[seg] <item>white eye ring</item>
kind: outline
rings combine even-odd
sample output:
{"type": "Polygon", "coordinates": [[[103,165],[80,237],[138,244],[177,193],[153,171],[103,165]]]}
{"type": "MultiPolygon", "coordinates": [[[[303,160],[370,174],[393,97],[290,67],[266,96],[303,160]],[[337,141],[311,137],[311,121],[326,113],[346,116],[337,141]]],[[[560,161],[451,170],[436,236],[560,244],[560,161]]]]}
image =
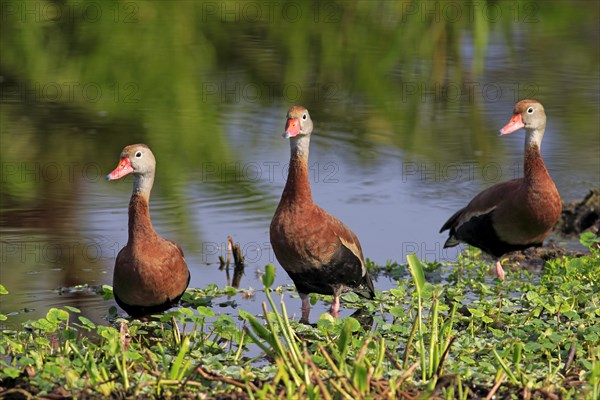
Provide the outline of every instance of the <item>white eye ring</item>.
{"type": "Polygon", "coordinates": [[[302,119],[305,120],[307,119],[307,114],[306,113],[302,115],[302,119]]]}
{"type": "Polygon", "coordinates": [[[137,151],[135,154],[135,157],[139,159],[140,158],[142,158],[143,153],[141,151],[137,151]]]}
{"type": "Polygon", "coordinates": [[[533,107],[529,107],[527,110],[528,115],[529,114],[533,114],[534,110],[534,109],[533,107]]]}

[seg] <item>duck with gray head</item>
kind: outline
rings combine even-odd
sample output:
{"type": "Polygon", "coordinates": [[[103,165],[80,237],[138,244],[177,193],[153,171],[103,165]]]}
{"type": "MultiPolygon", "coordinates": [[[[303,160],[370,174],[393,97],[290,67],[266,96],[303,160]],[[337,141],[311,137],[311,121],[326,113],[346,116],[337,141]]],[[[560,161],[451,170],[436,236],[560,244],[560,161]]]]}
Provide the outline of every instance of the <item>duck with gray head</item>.
{"type": "Polygon", "coordinates": [[[302,321],[308,321],[310,309],[309,294],[314,293],[333,295],[331,314],[336,317],[340,315],[340,295],[345,291],[351,290],[368,299],[374,298],[374,287],[366,267],[360,243],[355,234],[340,221],[315,204],[312,197],[308,172],[308,161],[310,137],[313,130],[313,123],[306,108],[297,106],[288,111],[284,137],[290,139],[291,154],[287,180],[284,190],[270,226],[270,239],[272,247],[278,261],[294,282],[302,301],[302,321]]]}
{"type": "Polygon", "coordinates": [[[543,105],[537,100],[526,99],[519,102],[515,105],[512,117],[508,124],[498,131],[498,135],[506,135],[525,128],[524,171],[523,177],[494,185],[475,196],[468,205],[455,213],[442,227],[440,233],[449,229],[449,237],[446,241],[444,247],[452,247],[464,242],[476,247],[495,257],[495,272],[499,279],[504,279],[505,274],[499,259],[507,253],[535,246],[541,246],[560,217],[562,204],[558,191],[546,168],[540,153],[540,148],[546,125],[546,116],[543,105]]]}
{"type": "Polygon", "coordinates": [[[149,212],[149,199],[154,180],[156,163],[155,158],[149,147],[144,144],[136,144],[125,147],[121,153],[119,165],[105,178],[108,180],[116,180],[132,173],[134,177],[133,190],[129,205],[128,242],[119,252],[116,259],[113,277],[113,291],[116,303],[132,317],[139,317],[164,311],[176,305],[188,286],[190,279],[190,275],[181,247],[172,241],[163,238],[153,229],[149,212]]]}

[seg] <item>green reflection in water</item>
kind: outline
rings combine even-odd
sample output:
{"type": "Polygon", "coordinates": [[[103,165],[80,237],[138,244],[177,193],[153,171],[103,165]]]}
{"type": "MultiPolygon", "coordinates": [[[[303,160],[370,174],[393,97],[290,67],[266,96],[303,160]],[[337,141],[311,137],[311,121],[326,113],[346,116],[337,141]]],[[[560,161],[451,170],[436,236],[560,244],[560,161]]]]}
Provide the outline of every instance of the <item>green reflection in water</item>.
{"type": "MultiPolygon", "coordinates": [[[[597,3],[561,1],[545,2],[520,1],[442,2],[381,1],[336,2],[286,1],[271,3],[231,1],[177,2],[177,6],[168,1],[92,2],[15,1],[3,3],[1,72],[3,77],[2,162],[45,162],[68,159],[72,162],[88,162],[91,154],[108,171],[124,144],[147,142],[162,160],[157,173],[164,193],[181,205],[184,187],[174,184],[204,163],[221,162],[238,158],[236,146],[225,135],[223,104],[247,101],[249,85],[266,89],[251,106],[259,111],[274,105],[284,111],[290,102],[309,104],[320,121],[339,121],[322,127],[354,133],[352,150],[358,159],[366,147],[389,143],[407,152],[436,160],[456,160],[456,152],[471,157],[475,148],[484,153],[498,146],[481,114],[488,93],[480,93],[485,80],[505,84],[505,96],[511,100],[531,94],[542,95],[546,104],[562,103],[566,110],[591,115],[597,112],[596,100],[578,91],[552,87],[557,69],[592,75],[598,72],[597,3]],[[454,136],[458,145],[449,151],[434,145],[442,131],[454,136]],[[489,48],[491,35],[503,37],[502,48],[489,48]],[[506,94],[519,80],[536,86],[522,86],[518,93],[506,94]],[[518,63],[531,64],[525,75],[518,63]],[[538,68],[547,64],[557,68],[538,68]]],[[[46,199],[44,182],[23,182],[16,173],[1,180],[3,204],[27,204],[36,199],[46,199]]],[[[225,189],[260,197],[262,190],[255,185],[224,184],[225,189]]],[[[577,135],[594,135],[589,122],[580,117],[572,132],[577,135]]],[[[74,186],[65,181],[61,190],[72,191],[74,186]]]]}

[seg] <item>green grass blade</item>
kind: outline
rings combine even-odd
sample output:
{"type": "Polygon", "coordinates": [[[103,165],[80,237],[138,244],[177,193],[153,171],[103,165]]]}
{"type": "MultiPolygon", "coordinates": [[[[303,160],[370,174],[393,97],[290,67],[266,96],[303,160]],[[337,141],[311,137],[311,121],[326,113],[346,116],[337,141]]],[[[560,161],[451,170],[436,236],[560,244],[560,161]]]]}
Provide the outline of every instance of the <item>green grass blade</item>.
{"type": "Polygon", "coordinates": [[[185,356],[188,352],[190,348],[190,342],[188,337],[185,337],[183,341],[180,349],[176,358],[171,367],[169,374],[169,379],[176,379],[180,374],[185,356]]]}
{"type": "Polygon", "coordinates": [[[422,265],[415,254],[408,254],[407,257],[407,261],[409,266],[409,270],[414,281],[418,296],[421,297],[423,293],[423,291],[425,284],[425,279],[422,265]]]}
{"type": "Polygon", "coordinates": [[[513,384],[518,385],[518,381],[516,377],[497,352],[496,349],[493,349],[493,353],[496,359],[513,384]]]}

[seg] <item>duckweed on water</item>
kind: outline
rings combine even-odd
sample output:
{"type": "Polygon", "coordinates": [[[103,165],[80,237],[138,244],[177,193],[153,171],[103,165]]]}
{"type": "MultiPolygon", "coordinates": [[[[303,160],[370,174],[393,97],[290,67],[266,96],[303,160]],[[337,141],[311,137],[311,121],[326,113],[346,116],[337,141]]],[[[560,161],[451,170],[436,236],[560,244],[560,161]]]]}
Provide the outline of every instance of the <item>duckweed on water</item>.
{"type": "MultiPolygon", "coordinates": [[[[469,399],[495,395],[500,398],[597,399],[600,393],[600,240],[592,235],[583,235],[581,241],[590,248],[590,254],[579,258],[564,257],[547,262],[540,277],[520,268],[504,281],[493,280],[486,275],[490,263],[480,261],[472,248],[453,266],[420,263],[414,256],[408,256],[408,267],[389,262],[386,271],[396,268],[397,287],[377,294],[377,301],[365,302],[351,293],[344,298],[345,306],[365,307],[351,318],[333,319],[325,313],[314,327],[289,320],[285,303],[277,300],[282,287],[272,290],[274,267],[267,265],[263,281],[266,298],[262,315],[255,316],[239,308],[237,317],[216,313],[212,307],[235,302],[236,289],[213,286],[188,291],[183,299],[185,307],[156,317],[150,322],[115,320],[111,326],[96,325],[73,307],[52,308],[44,318],[23,324],[18,330],[3,330],[0,335],[0,397],[25,398],[36,396],[103,398],[107,396],[123,398],[311,398],[315,399],[412,398],[469,399]]],[[[10,295],[1,284],[0,295],[10,295]]],[[[0,314],[0,321],[11,318],[0,314]]]]}

